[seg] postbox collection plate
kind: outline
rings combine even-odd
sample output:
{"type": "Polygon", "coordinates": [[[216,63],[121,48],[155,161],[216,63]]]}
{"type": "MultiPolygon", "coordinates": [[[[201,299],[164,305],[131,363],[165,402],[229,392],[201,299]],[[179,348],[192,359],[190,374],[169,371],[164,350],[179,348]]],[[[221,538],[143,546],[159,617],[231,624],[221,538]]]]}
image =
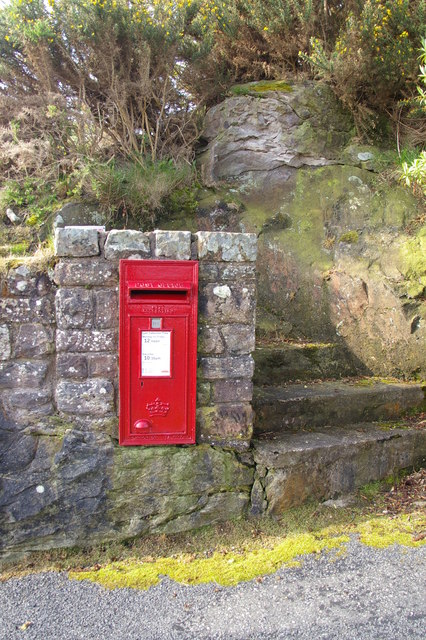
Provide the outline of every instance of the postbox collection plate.
{"type": "Polygon", "coordinates": [[[120,445],[144,445],[189,444],[195,443],[195,417],[197,342],[198,264],[194,261],[160,261],[120,260],[120,445]]]}

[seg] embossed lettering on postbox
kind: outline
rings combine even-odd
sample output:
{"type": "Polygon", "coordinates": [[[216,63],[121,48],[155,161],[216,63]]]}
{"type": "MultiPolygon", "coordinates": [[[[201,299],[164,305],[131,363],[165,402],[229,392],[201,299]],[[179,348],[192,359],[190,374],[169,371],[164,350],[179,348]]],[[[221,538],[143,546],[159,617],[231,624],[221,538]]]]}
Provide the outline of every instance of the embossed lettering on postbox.
{"type": "Polygon", "coordinates": [[[195,442],[195,417],[197,336],[198,263],[193,261],[157,261],[121,260],[120,265],[120,445],[190,444],[195,442]]]}

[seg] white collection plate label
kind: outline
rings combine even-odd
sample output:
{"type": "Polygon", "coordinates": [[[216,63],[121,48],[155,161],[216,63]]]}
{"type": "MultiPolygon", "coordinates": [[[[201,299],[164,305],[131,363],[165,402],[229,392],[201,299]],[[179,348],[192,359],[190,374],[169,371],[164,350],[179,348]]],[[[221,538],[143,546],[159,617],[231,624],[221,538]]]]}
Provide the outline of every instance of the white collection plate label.
{"type": "Polygon", "coordinates": [[[141,375],[149,377],[171,377],[171,331],[141,331],[141,375]]]}

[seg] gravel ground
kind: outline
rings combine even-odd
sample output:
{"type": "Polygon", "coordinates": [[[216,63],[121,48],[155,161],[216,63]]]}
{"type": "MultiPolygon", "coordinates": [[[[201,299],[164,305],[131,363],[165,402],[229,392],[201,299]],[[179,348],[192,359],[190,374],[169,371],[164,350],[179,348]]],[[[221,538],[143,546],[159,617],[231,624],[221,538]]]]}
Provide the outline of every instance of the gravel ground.
{"type": "Polygon", "coordinates": [[[426,548],[408,549],[396,546],[383,550],[370,549],[352,540],[344,557],[330,554],[306,558],[301,568],[282,569],[273,575],[229,588],[207,585],[191,587],[179,585],[167,579],[146,592],[127,589],[108,591],[98,585],[87,582],[69,581],[66,574],[50,573],[32,575],[0,584],[0,640],[57,640],[160,640],[189,639],[264,640],[268,639],[413,640],[426,638],[426,604],[425,600],[426,548]],[[32,622],[24,631],[18,628],[26,622],[32,622]]]}

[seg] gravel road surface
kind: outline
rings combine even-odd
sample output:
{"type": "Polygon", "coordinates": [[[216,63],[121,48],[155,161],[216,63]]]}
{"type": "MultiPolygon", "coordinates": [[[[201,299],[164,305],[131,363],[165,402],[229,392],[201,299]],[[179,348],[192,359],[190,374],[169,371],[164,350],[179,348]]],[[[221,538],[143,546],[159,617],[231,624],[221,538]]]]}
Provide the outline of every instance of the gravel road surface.
{"type": "Polygon", "coordinates": [[[50,573],[32,575],[0,584],[0,640],[7,640],[158,640],[190,639],[263,640],[299,639],[380,640],[424,640],[426,636],[426,547],[411,549],[396,546],[383,550],[370,549],[352,540],[344,557],[330,554],[306,558],[300,568],[284,569],[259,581],[253,581],[229,588],[207,585],[191,587],[179,585],[166,578],[156,587],[144,592],[128,589],[109,591],[95,584],[68,580],[66,574],[50,573]],[[19,628],[27,622],[32,622],[25,630],[19,628]]]}

